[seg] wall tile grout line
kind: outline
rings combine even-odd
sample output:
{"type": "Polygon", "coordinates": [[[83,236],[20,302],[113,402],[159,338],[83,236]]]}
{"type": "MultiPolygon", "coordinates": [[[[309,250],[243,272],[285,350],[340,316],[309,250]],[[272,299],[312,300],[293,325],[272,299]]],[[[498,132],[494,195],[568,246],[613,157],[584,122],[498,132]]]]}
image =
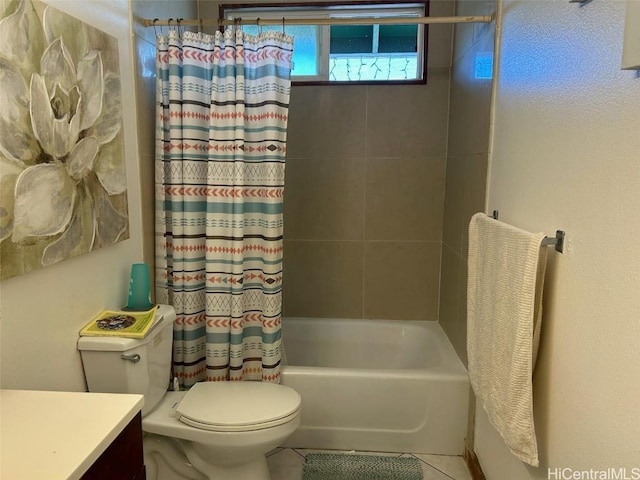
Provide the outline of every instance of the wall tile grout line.
{"type": "Polygon", "coordinates": [[[363,245],[362,249],[361,284],[362,293],[361,318],[367,318],[366,309],[366,271],[366,249],[367,227],[367,202],[368,178],[367,176],[369,160],[368,137],[368,129],[369,123],[368,118],[369,96],[370,86],[365,86],[365,116],[364,133],[365,137],[364,142],[364,150],[363,181],[364,181],[362,198],[363,202],[362,207],[362,239],[363,245]]]}

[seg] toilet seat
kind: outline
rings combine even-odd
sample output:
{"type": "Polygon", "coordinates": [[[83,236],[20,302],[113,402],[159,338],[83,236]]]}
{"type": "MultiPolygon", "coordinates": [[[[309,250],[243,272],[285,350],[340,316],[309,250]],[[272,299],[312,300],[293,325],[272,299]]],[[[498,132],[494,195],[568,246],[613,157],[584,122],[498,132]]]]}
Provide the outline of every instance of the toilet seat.
{"type": "Polygon", "coordinates": [[[271,428],[289,422],[298,415],[301,401],[300,395],[294,390],[286,386],[260,382],[202,382],[194,385],[175,408],[176,416],[181,422],[198,429],[221,432],[241,432],[271,428]]]}

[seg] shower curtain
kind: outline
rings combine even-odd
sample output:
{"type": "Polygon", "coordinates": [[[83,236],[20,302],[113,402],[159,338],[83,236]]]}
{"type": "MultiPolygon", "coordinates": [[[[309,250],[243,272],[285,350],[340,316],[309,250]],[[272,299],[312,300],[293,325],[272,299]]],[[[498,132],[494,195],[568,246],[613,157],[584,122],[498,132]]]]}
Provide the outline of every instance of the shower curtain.
{"type": "Polygon", "coordinates": [[[156,190],[156,300],[174,306],[178,315],[174,325],[173,374],[186,389],[198,381],[253,380],[280,382],[283,201],[286,137],[293,38],[281,32],[262,32],[255,36],[245,35],[239,27],[212,35],[172,30],[157,37],[156,140],[155,178],[156,190]]]}

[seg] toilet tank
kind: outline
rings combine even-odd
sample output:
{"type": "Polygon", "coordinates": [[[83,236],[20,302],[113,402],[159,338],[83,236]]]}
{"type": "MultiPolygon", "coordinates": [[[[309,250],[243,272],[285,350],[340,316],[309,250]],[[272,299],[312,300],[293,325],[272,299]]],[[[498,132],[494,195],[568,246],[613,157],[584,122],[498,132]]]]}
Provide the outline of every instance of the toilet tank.
{"type": "Polygon", "coordinates": [[[167,391],[170,381],[173,329],[173,323],[176,317],[174,308],[165,304],[158,307],[156,323],[144,339],[136,339],[104,336],[100,337],[81,336],[78,343],[89,392],[114,393],[132,393],[144,395],[143,417],[155,407],[167,391]]]}

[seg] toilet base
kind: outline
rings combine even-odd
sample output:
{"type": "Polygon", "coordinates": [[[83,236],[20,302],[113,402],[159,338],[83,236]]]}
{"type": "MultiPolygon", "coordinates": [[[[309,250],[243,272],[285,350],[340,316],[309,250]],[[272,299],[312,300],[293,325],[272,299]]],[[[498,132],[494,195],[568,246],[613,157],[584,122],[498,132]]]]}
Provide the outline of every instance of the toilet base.
{"type": "Polygon", "coordinates": [[[193,466],[210,480],[236,480],[240,479],[263,480],[270,480],[270,476],[266,459],[266,455],[258,456],[239,464],[229,465],[216,465],[205,462],[195,451],[191,442],[183,442],[182,444],[187,457],[193,466]]]}
{"type": "Polygon", "coordinates": [[[196,453],[191,442],[146,433],[144,440],[145,460],[148,480],[236,480],[240,479],[263,480],[271,480],[265,455],[255,457],[248,461],[237,464],[213,465],[202,460],[200,456],[196,453]]]}
{"type": "Polygon", "coordinates": [[[189,461],[185,454],[184,450],[178,440],[166,437],[145,433],[143,439],[144,459],[147,480],[206,480],[205,475],[198,471],[189,461]]]}

